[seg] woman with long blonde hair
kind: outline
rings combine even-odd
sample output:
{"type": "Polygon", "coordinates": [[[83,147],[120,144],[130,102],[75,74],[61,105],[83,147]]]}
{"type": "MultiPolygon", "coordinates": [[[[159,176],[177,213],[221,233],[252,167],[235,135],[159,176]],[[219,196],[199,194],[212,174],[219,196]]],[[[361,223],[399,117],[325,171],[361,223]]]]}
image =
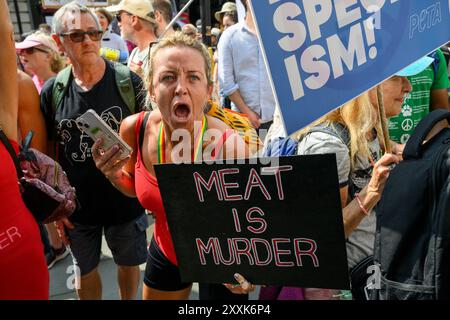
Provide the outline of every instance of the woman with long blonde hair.
{"type": "MultiPolygon", "coordinates": [[[[352,289],[353,297],[357,299],[364,299],[363,289],[354,283],[359,280],[352,271],[356,270],[355,266],[370,265],[372,260],[376,223],[376,216],[372,211],[380,199],[392,165],[398,163],[401,159],[402,146],[390,141],[392,152],[383,154],[386,150],[381,128],[383,119],[379,117],[378,106],[377,89],[374,88],[347,103],[318,120],[310,126],[296,133],[294,137],[300,139],[298,147],[298,155],[332,153],[336,154],[345,235],[347,239],[347,254],[349,269],[352,276],[352,289]]],[[[381,89],[387,118],[400,114],[405,95],[411,91],[411,85],[402,72],[400,76],[394,76],[381,83],[381,89]]],[[[304,292],[307,296],[308,289],[304,292]]]]}

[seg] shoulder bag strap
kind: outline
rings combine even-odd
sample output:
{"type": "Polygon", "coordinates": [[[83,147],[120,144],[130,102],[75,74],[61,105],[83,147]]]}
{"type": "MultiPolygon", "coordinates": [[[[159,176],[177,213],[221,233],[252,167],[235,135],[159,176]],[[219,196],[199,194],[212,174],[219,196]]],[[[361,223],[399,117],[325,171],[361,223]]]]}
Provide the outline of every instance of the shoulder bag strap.
{"type": "Polygon", "coordinates": [[[14,149],[12,145],[10,143],[8,139],[4,133],[3,130],[0,129],[0,139],[3,143],[5,146],[5,147],[10,154],[11,157],[14,163],[19,180],[23,177],[23,173],[18,159],[14,149]]]}

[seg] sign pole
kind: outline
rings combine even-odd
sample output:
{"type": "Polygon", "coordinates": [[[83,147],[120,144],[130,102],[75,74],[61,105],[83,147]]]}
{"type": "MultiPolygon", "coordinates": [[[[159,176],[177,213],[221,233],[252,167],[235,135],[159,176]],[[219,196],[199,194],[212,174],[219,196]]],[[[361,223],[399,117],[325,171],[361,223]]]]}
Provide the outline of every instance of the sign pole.
{"type": "Polygon", "coordinates": [[[167,31],[168,30],[172,27],[179,18],[190,6],[195,0],[190,0],[178,13],[170,22],[167,26],[163,33],[161,34],[159,38],[163,38],[163,37],[167,31]]]}
{"type": "Polygon", "coordinates": [[[210,4],[210,0],[201,0],[200,3],[201,8],[202,34],[203,43],[208,47],[210,47],[211,43],[211,21],[210,4]]]}
{"type": "Polygon", "coordinates": [[[389,134],[387,124],[386,114],[385,112],[383,95],[381,87],[381,84],[377,86],[377,97],[378,103],[379,121],[381,122],[381,126],[383,137],[385,149],[386,154],[387,153],[392,153],[390,142],[389,134]]]}

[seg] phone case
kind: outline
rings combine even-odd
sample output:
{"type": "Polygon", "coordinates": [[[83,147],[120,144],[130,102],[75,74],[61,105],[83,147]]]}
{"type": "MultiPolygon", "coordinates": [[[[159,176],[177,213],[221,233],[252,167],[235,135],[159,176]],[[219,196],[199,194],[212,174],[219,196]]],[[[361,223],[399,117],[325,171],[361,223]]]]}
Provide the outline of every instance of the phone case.
{"type": "Polygon", "coordinates": [[[122,155],[125,157],[132,153],[132,149],[129,145],[125,143],[121,137],[93,110],[90,109],[82,115],[76,119],[76,123],[79,129],[86,133],[90,137],[95,141],[99,139],[99,138],[103,138],[103,144],[102,149],[107,150],[117,143],[122,151],[122,155]]]}

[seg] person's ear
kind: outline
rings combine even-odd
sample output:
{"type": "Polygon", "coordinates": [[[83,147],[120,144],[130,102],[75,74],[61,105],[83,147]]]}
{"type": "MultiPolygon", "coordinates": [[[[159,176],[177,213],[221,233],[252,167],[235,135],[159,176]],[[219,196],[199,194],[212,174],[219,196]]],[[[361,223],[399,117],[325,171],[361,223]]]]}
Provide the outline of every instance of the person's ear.
{"type": "Polygon", "coordinates": [[[133,15],[131,18],[131,26],[135,29],[137,29],[137,26],[140,25],[140,22],[138,17],[133,15]]]}
{"type": "Polygon", "coordinates": [[[213,86],[214,85],[210,84],[208,86],[208,98],[211,99],[213,90],[213,86]]]}
{"type": "Polygon", "coordinates": [[[150,83],[148,87],[148,90],[151,101],[155,102],[156,104],[156,98],[154,90],[152,83],[150,83]]]}
{"type": "Polygon", "coordinates": [[[157,10],[154,12],[155,16],[155,20],[159,23],[160,23],[162,19],[162,15],[161,15],[160,11],[157,10]]]}

